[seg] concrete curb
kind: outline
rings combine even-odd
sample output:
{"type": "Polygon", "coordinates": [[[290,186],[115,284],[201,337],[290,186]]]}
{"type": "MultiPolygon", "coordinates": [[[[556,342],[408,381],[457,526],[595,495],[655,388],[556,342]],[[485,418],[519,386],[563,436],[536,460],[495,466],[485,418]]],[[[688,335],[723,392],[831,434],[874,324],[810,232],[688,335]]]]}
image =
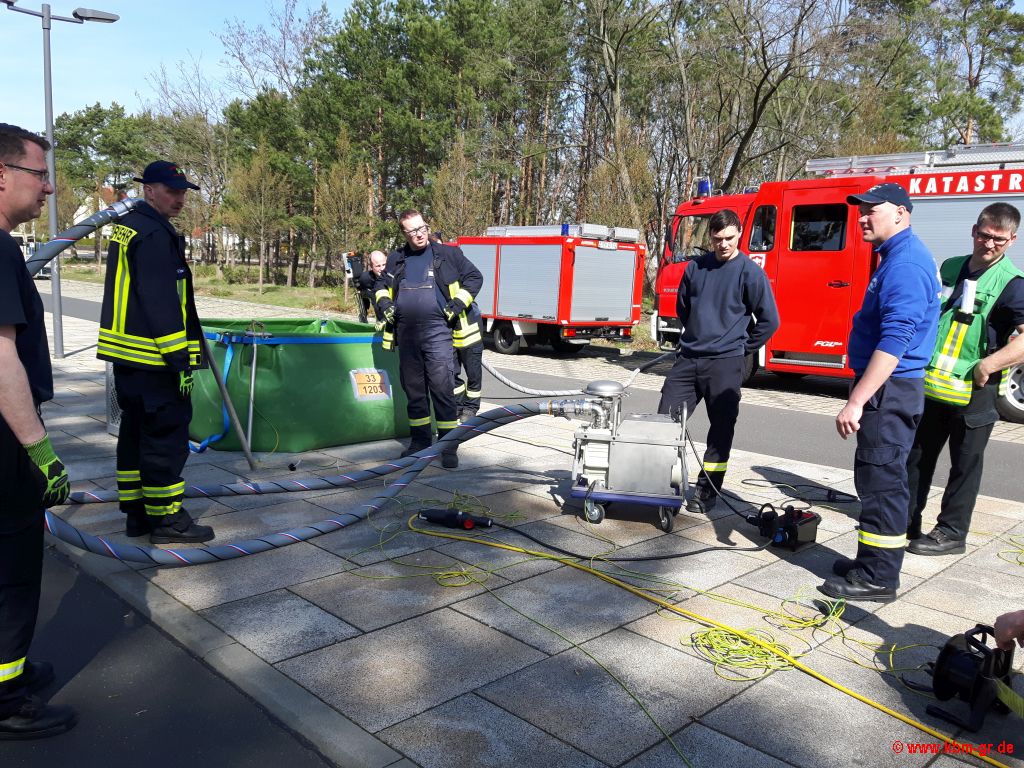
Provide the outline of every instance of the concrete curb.
{"type": "Polygon", "coordinates": [[[415,764],[346,718],[215,626],[154,585],[138,572],[121,562],[78,550],[47,535],[48,541],[78,569],[101,582],[187,650],[190,654],[206,663],[222,677],[255,701],[270,714],[309,743],[329,761],[340,768],[413,768],[415,764]]]}

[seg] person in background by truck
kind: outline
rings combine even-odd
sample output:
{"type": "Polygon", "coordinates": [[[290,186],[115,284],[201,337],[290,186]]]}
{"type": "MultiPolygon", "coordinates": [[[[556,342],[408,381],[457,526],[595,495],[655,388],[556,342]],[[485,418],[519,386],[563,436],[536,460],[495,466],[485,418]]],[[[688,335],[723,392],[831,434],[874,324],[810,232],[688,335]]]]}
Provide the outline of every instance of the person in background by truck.
{"type": "Polygon", "coordinates": [[[998,416],[996,402],[1006,370],[1024,361],[1024,274],[1003,257],[1015,241],[1021,213],[1008,203],[995,203],[983,208],[972,230],[973,253],[945,260],[940,269],[944,301],[935,348],[924,377],[925,409],[907,462],[910,493],[909,551],[920,556],[965,553],[966,537],[982,479],[984,451],[998,416]],[[951,467],[935,529],[921,538],[922,512],[926,505],[937,459],[948,440],[951,467]],[[969,306],[961,306],[965,293],[969,306]],[[1021,335],[1009,341],[1015,330],[1021,335]]]}
{"type": "Polygon", "coordinates": [[[906,543],[909,500],[906,463],[924,405],[924,371],[934,345],[938,323],[939,283],[932,255],[911,229],[912,202],[902,185],[885,182],[846,199],[849,205],[858,205],[862,239],[873,245],[881,261],[867,288],[860,311],[854,316],[847,350],[855,376],[848,400],[836,418],[837,431],[844,440],[856,433],[854,480],[861,507],[856,559],[841,558],[832,565],[835,576],[817,588],[824,594],[835,599],[887,602],[895,599],[906,543]]]}
{"type": "Polygon", "coordinates": [[[689,416],[700,401],[704,400],[710,423],[701,474],[687,509],[692,512],[703,512],[714,506],[724,481],[738,414],[745,358],[765,344],[779,326],[779,317],[768,279],[763,270],[737,249],[743,226],[733,210],[724,210],[712,215],[708,226],[714,251],[702,254],[688,263],[678,289],[678,314],[683,327],[675,362],[663,386],[658,412],[663,414],[676,413],[684,405],[689,416]]]}
{"type": "Polygon", "coordinates": [[[386,267],[387,257],[382,250],[374,250],[369,255],[368,268],[364,268],[355,280],[359,294],[359,321],[363,323],[368,322],[370,308],[373,308],[377,321],[381,321],[381,314],[374,300],[374,285],[386,267]]]}
{"type": "MultiPolygon", "coordinates": [[[[397,341],[402,386],[407,396],[411,443],[401,456],[409,456],[430,446],[432,441],[431,404],[440,439],[458,426],[456,401],[454,395],[454,344],[472,344],[479,336],[479,325],[469,323],[467,313],[482,285],[482,276],[458,247],[429,242],[429,229],[420,212],[412,209],[401,212],[398,223],[407,245],[389,255],[387,266],[375,285],[375,297],[385,323],[383,346],[387,350],[397,341]]],[[[453,469],[458,466],[457,446],[448,446],[442,455],[442,466],[453,469]]]]}

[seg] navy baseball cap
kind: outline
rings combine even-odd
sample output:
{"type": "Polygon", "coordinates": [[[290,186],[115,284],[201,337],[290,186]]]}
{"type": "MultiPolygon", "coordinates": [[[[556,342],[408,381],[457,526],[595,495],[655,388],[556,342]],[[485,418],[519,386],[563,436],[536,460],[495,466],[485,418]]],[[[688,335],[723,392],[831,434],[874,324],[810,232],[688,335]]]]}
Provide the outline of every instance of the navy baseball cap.
{"type": "Polygon", "coordinates": [[[147,165],[141,177],[133,177],[134,181],[146,184],[160,183],[172,189],[187,189],[200,190],[199,186],[189,181],[182,170],[174,163],[166,161],[156,161],[147,165]]]}
{"type": "Polygon", "coordinates": [[[905,188],[897,183],[884,183],[875,186],[862,193],[848,196],[847,203],[851,205],[858,205],[862,203],[874,205],[887,202],[899,206],[903,206],[908,211],[912,211],[913,205],[905,188]]]}

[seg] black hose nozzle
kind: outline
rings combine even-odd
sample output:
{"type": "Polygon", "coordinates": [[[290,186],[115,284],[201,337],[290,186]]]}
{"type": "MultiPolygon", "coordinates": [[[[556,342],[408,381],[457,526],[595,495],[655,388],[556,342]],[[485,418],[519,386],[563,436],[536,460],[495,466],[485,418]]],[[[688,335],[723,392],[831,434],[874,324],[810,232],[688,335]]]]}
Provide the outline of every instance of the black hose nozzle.
{"type": "Polygon", "coordinates": [[[470,530],[476,527],[490,528],[493,524],[492,518],[472,515],[459,510],[453,509],[430,508],[419,511],[418,519],[452,528],[459,528],[470,530]]]}

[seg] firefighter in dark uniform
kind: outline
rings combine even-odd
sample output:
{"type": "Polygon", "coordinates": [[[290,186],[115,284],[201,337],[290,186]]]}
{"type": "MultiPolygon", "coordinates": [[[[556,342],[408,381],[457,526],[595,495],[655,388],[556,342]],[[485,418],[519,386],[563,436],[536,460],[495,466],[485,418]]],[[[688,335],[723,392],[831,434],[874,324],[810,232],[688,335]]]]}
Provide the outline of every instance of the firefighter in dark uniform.
{"type": "Polygon", "coordinates": [[[387,256],[382,251],[376,250],[369,253],[368,264],[355,280],[359,294],[359,321],[365,323],[369,322],[369,310],[373,308],[377,322],[382,319],[374,298],[374,290],[376,282],[385,269],[387,262],[387,256]]]}
{"type": "MultiPolygon", "coordinates": [[[[402,386],[407,396],[411,443],[401,456],[407,456],[431,446],[431,402],[439,438],[458,426],[454,382],[454,345],[467,346],[480,340],[479,324],[470,322],[467,311],[482,286],[482,276],[457,247],[430,243],[429,228],[418,211],[406,210],[399,217],[399,225],[407,244],[390,255],[386,270],[378,281],[376,293],[378,306],[385,320],[384,347],[389,348],[397,341],[402,386]]],[[[450,448],[442,454],[442,465],[447,468],[458,467],[456,448],[450,448]]]]}
{"type": "MultiPolygon", "coordinates": [[[[474,334],[469,336],[476,339],[467,344],[466,337],[453,337],[454,357],[454,394],[456,399],[458,420],[463,421],[475,416],[479,410],[482,391],[483,367],[483,334],[481,326],[478,337],[474,334]],[[465,370],[465,381],[461,374],[465,370]]],[[[470,323],[480,326],[482,318],[478,305],[474,301],[468,309],[467,316],[470,323]]],[[[439,233],[431,232],[429,238],[431,243],[443,244],[445,238],[439,233]]]]}
{"type": "Polygon", "coordinates": [[[195,524],[182,505],[185,484],[181,475],[188,456],[188,428],[191,417],[192,371],[203,366],[202,332],[195,304],[191,270],[186,262],[184,237],[176,231],[169,220],[182,212],[187,189],[198,189],[173,162],[157,161],[147,166],[141,178],[145,201],[115,225],[111,236],[99,332],[98,357],[113,364],[116,393],[122,413],[117,450],[117,481],[121,511],[127,515],[126,532],[131,538],[149,533],[152,544],[207,542],[215,536],[211,527],[195,524]]]}
{"type": "Polygon", "coordinates": [[[673,367],[663,386],[659,414],[676,413],[685,403],[688,419],[699,402],[705,402],[710,423],[702,469],[692,499],[686,504],[690,512],[704,512],[713,507],[724,482],[737,419],[746,357],[762,347],[779,326],[779,316],[768,280],[763,270],[738,249],[742,228],[735,211],[723,210],[711,216],[709,230],[714,250],[706,252],[688,263],[679,286],[677,299],[678,315],[684,327],[673,367]]]}
{"type": "Polygon", "coordinates": [[[56,455],[39,415],[39,404],[53,398],[53,382],[44,322],[44,307],[25,265],[23,253],[9,233],[17,225],[38,218],[47,195],[54,192],[48,177],[45,153],[50,145],[39,136],[9,124],[0,124],[0,487],[3,495],[0,501],[0,740],[39,738],[61,733],[74,725],[77,714],[68,706],[44,705],[32,695],[46,687],[54,678],[52,664],[27,659],[37,620],[43,564],[44,508],[66,502],[70,486],[67,471],[56,455]]]}
{"type": "Polygon", "coordinates": [[[972,231],[973,251],[968,255],[947,259],[940,268],[944,300],[935,347],[924,377],[925,408],[908,461],[911,513],[907,534],[909,553],[928,556],[965,553],[967,535],[982,479],[984,451],[999,416],[995,402],[1006,391],[1008,370],[1024,361],[1024,274],[1006,258],[1006,251],[1014,244],[1020,222],[1020,211],[1006,203],[995,203],[982,210],[972,231]],[[937,459],[948,441],[951,467],[935,529],[921,537],[922,512],[927,503],[937,459]],[[966,285],[969,293],[967,306],[962,303],[966,285]],[[1015,330],[1021,335],[1009,340],[1015,330]]]}
{"type": "Polygon", "coordinates": [[[847,355],[855,376],[847,403],[836,418],[836,429],[842,438],[857,434],[853,479],[861,505],[856,559],[837,559],[832,568],[834,575],[817,589],[835,599],[887,602],[895,599],[905,549],[910,497],[907,474],[907,461],[924,405],[924,373],[934,345],[939,313],[939,282],[933,258],[909,226],[912,203],[905,189],[897,183],[884,183],[846,199],[850,205],[858,205],[862,240],[872,244],[881,261],[869,283],[860,309],[853,319],[847,355]]]}

